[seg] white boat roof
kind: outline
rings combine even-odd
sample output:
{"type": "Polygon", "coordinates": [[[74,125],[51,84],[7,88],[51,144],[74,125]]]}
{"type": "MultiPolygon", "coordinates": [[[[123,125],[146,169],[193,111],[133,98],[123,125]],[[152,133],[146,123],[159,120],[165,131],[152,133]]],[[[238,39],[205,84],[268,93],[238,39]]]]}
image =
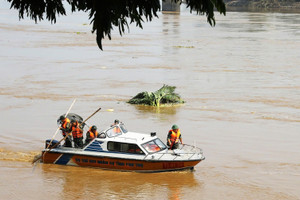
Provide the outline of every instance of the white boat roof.
{"type": "Polygon", "coordinates": [[[150,133],[148,134],[133,132],[126,132],[128,133],[123,133],[117,136],[109,138],[107,138],[107,140],[111,139],[115,141],[124,141],[124,140],[128,143],[137,143],[139,144],[147,142],[156,138],[158,137],[154,136],[151,136],[150,133]]]}
{"type": "MultiPolygon", "coordinates": [[[[148,134],[129,131],[128,131],[124,125],[125,124],[120,124],[109,127],[101,133],[105,133],[106,137],[99,140],[123,142],[135,144],[142,144],[155,139],[157,138],[156,133],[152,136],[151,137],[151,133],[148,134]],[[114,132],[112,131],[115,127],[119,127],[120,129],[120,133],[109,135],[114,132]]],[[[98,137],[97,140],[99,139],[98,137]]]]}

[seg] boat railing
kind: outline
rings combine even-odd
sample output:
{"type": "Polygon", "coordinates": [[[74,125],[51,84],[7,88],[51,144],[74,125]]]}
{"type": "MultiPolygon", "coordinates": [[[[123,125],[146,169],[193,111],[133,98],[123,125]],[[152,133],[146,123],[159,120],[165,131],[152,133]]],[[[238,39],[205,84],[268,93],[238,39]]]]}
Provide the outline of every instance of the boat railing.
{"type": "Polygon", "coordinates": [[[161,152],[153,153],[145,155],[144,160],[148,159],[150,156],[152,159],[155,158],[155,160],[159,160],[163,158],[165,156],[170,155],[174,156],[173,160],[174,160],[178,157],[184,156],[188,157],[187,160],[189,160],[194,156],[198,154],[201,154],[202,156],[203,152],[202,149],[191,145],[183,144],[185,145],[180,145],[182,146],[178,149],[173,150],[169,150],[166,152],[161,152]],[[158,158],[154,155],[160,155],[158,158]],[[176,150],[180,150],[180,152],[176,152],[176,150]]]}

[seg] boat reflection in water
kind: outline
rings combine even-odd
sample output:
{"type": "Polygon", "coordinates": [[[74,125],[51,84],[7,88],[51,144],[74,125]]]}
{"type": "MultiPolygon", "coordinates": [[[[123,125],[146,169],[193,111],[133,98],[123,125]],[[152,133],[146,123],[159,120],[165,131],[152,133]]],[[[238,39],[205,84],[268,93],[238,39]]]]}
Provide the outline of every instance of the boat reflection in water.
{"type": "Polygon", "coordinates": [[[197,181],[193,172],[188,171],[157,173],[154,174],[150,173],[142,173],[122,172],[106,170],[100,170],[93,168],[84,168],[64,166],[54,165],[42,165],[42,174],[45,180],[52,185],[55,185],[56,192],[53,193],[53,197],[59,197],[62,199],[101,199],[135,199],[139,198],[144,199],[181,199],[191,191],[194,189],[201,190],[202,186],[202,183],[197,181]]]}
{"type": "Polygon", "coordinates": [[[191,169],[200,162],[205,159],[201,149],[194,146],[186,145],[182,145],[180,149],[172,150],[168,150],[167,146],[156,136],[156,133],[146,134],[137,133],[128,131],[122,123],[110,127],[99,134],[99,137],[94,139],[86,146],[83,149],[58,146],[57,147],[43,150],[43,154],[42,159],[43,163],[50,163],[63,165],[80,166],[93,167],[105,169],[125,171],[148,172],[156,172],[173,171],[191,169]]]}

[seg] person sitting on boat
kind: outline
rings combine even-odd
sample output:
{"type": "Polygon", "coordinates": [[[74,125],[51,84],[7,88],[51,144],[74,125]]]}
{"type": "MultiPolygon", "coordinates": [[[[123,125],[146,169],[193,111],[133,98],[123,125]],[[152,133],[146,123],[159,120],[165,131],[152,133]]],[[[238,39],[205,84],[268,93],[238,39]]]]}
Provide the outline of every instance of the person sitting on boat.
{"type": "Polygon", "coordinates": [[[179,146],[179,142],[180,140],[181,144],[183,144],[180,131],[178,126],[175,124],[174,124],[171,129],[168,133],[167,142],[168,147],[169,145],[169,149],[177,149],[179,146]]]}
{"type": "Polygon", "coordinates": [[[88,132],[87,130],[85,142],[87,144],[91,142],[94,138],[98,137],[97,127],[94,125],[91,127],[90,128],[88,132]]]}
{"type": "Polygon", "coordinates": [[[117,126],[114,125],[116,125],[120,124],[120,121],[117,119],[115,119],[114,123],[110,126],[116,126],[114,128],[113,130],[115,134],[117,134],[121,132],[120,128],[117,126]]]}
{"type": "MultiPolygon", "coordinates": [[[[60,115],[60,123],[61,121],[60,129],[62,132],[63,137],[64,137],[71,132],[71,128],[70,119],[69,119],[66,117],[62,115],[61,117],[60,115]]],[[[71,138],[68,136],[65,141],[64,146],[67,147],[72,147],[72,145],[71,138]]]]}
{"type": "Polygon", "coordinates": [[[120,121],[117,119],[115,119],[113,125],[112,123],[111,128],[112,126],[120,124],[120,121]]]}
{"type": "Polygon", "coordinates": [[[74,147],[77,148],[83,148],[83,131],[78,122],[79,121],[75,121],[74,123],[73,121],[72,128],[72,134],[74,142],[74,147]]]}

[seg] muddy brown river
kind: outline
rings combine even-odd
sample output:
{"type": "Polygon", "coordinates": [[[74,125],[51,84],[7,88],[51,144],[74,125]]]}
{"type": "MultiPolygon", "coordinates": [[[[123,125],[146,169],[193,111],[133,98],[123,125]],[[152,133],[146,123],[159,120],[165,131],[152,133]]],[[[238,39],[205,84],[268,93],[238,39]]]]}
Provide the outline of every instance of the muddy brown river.
{"type": "MultiPolygon", "coordinates": [[[[75,13],[68,16],[58,18],[57,24],[52,25],[48,22],[35,23],[27,19],[19,21],[16,10],[9,10],[7,3],[1,3],[0,10],[0,190],[1,199],[142,199],[226,199],[230,200],[251,199],[284,199],[292,200],[300,198],[300,13],[228,12],[225,17],[216,14],[217,25],[213,28],[208,25],[204,16],[197,16],[183,10],[180,15],[159,14],[159,19],[144,24],[143,31],[130,25],[130,32],[121,37],[116,29],[113,33],[111,41],[107,39],[103,41],[104,52],[98,49],[86,13],[75,13]],[[74,167],[38,163],[35,167],[30,162],[44,147],[44,141],[52,137],[57,128],[56,119],[62,114],[66,112],[74,99],[78,99],[71,111],[86,118],[101,106],[101,111],[87,121],[89,125],[95,124],[101,130],[106,128],[116,119],[122,121],[130,131],[147,133],[154,132],[165,142],[167,133],[173,124],[177,124],[181,130],[184,143],[195,145],[202,148],[206,159],[195,167],[195,172],[188,171],[148,174],[140,173],[108,171],[99,169],[74,167]],[[126,104],[126,101],[141,91],[155,91],[164,84],[176,86],[176,90],[187,103],[181,106],[156,108],[126,104]]],[[[60,132],[55,139],[61,139],[60,132]]]]}

